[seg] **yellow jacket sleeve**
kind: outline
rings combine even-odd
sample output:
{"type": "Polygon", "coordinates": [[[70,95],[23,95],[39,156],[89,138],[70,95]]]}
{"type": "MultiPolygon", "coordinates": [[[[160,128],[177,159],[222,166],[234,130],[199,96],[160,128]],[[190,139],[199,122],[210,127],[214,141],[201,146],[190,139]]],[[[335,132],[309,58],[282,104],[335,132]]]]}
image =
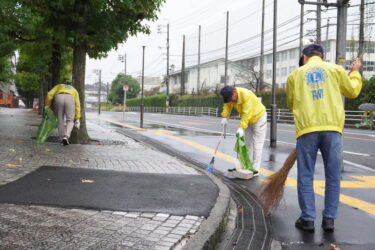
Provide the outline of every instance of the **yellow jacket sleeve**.
{"type": "Polygon", "coordinates": [[[231,102],[227,103],[224,103],[223,108],[223,112],[221,114],[222,117],[225,118],[229,117],[231,113],[233,107],[233,103],[231,102]]]}
{"type": "Polygon", "coordinates": [[[74,99],[75,101],[75,119],[78,120],[81,118],[81,113],[80,102],[79,95],[77,91],[75,91],[74,99]]]}
{"type": "Polygon", "coordinates": [[[341,94],[348,98],[356,98],[360,93],[362,86],[362,79],[360,73],[356,71],[354,71],[348,76],[347,74],[341,66],[340,75],[340,90],[341,94]]]}
{"type": "Polygon", "coordinates": [[[293,107],[294,89],[294,75],[293,73],[288,76],[288,77],[286,85],[286,90],[287,106],[290,111],[293,111],[293,107]]]}
{"type": "Polygon", "coordinates": [[[47,106],[51,106],[52,101],[57,93],[59,88],[59,86],[57,85],[53,87],[48,93],[45,101],[45,105],[47,106]]]}

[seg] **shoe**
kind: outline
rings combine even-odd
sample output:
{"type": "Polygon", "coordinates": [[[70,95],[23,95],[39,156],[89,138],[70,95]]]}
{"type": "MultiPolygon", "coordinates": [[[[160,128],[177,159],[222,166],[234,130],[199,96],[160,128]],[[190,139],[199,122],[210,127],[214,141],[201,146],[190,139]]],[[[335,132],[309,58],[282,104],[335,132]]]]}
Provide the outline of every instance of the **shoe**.
{"type": "Polygon", "coordinates": [[[325,217],[323,217],[322,223],[322,227],[326,232],[330,232],[334,231],[334,219],[325,217]]]}
{"type": "Polygon", "coordinates": [[[295,223],[295,227],[296,227],[301,230],[309,232],[314,232],[315,228],[314,227],[314,221],[306,221],[301,218],[299,218],[295,223]]]}
{"type": "Polygon", "coordinates": [[[67,137],[66,136],[64,137],[63,138],[61,142],[62,145],[65,146],[69,145],[69,142],[67,137]]]}
{"type": "Polygon", "coordinates": [[[258,171],[254,171],[256,172],[253,172],[253,177],[259,176],[259,172],[258,171]]]}

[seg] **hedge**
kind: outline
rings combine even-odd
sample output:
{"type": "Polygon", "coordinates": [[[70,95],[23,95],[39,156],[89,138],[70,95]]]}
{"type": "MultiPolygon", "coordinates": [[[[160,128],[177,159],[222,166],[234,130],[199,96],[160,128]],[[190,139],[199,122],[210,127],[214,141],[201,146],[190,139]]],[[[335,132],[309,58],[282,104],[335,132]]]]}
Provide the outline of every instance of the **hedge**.
{"type": "MultiPolygon", "coordinates": [[[[219,108],[220,113],[223,105],[223,100],[221,96],[213,95],[201,96],[187,95],[178,97],[177,95],[173,94],[170,97],[170,107],[204,107],[219,108]]],[[[360,96],[356,99],[345,99],[345,110],[358,110],[359,105],[364,102],[373,102],[373,99],[365,98],[362,97],[366,91],[366,83],[370,85],[367,80],[360,96]]],[[[160,95],[148,96],[144,98],[144,107],[165,107],[166,101],[166,94],[158,94],[160,95]]],[[[287,109],[286,96],[285,90],[277,90],[276,95],[276,100],[277,108],[282,109],[287,109]]],[[[271,90],[266,92],[261,92],[258,96],[262,98],[262,102],[269,110],[271,105],[272,99],[272,94],[271,90]]],[[[141,99],[139,98],[127,99],[127,106],[140,106],[141,99]]],[[[375,81],[375,78],[372,80],[375,81]]]]}

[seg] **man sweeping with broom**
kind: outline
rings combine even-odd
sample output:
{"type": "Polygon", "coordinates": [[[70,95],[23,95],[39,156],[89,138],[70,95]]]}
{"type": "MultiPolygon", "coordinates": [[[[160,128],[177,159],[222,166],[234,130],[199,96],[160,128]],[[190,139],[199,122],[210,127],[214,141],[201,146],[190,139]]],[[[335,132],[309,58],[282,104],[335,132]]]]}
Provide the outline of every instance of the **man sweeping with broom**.
{"type": "Polygon", "coordinates": [[[303,49],[303,66],[295,70],[288,76],[286,93],[288,108],[293,112],[297,139],[296,151],[298,174],[298,200],[301,211],[301,215],[295,223],[296,228],[306,231],[314,231],[314,221],[316,216],[313,183],[316,158],[319,149],[323,158],[326,181],[324,209],[322,212],[323,218],[321,226],[326,231],[333,231],[339,203],[340,187],[340,173],[342,158],[342,135],[345,117],[344,109],[341,94],[350,99],[358,96],[362,87],[362,80],[359,71],[361,64],[358,58],[351,64],[351,72],[348,76],[343,67],[323,61],[323,48],[317,44],[311,44],[303,49]]]}

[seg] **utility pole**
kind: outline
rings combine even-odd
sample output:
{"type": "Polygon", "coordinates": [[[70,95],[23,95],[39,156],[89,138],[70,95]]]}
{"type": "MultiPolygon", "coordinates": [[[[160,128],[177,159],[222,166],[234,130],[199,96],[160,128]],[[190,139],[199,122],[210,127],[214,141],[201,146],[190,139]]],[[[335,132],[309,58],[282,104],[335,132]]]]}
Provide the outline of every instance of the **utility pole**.
{"type": "Polygon", "coordinates": [[[126,65],[127,55],[125,52],[124,56],[122,55],[118,55],[118,60],[122,62],[124,62],[124,73],[126,76],[126,65]]]}
{"type": "Polygon", "coordinates": [[[327,51],[329,44],[329,30],[330,20],[328,17],[327,21],[326,34],[326,39],[324,53],[324,55],[325,53],[324,58],[327,59],[327,51]]]}
{"type": "Polygon", "coordinates": [[[106,104],[108,105],[109,91],[109,84],[107,81],[106,88],[106,95],[107,93],[106,97],[107,95],[106,100],[106,104]]]}
{"type": "Polygon", "coordinates": [[[229,24],[229,11],[227,11],[226,16],[226,39],[225,56],[225,65],[224,80],[224,84],[226,87],[227,83],[227,79],[228,63],[228,36],[229,26],[228,28],[229,24]]]}
{"type": "Polygon", "coordinates": [[[200,58],[201,54],[200,56],[201,48],[201,25],[199,25],[199,31],[198,35],[199,33],[198,40],[198,58],[197,75],[197,95],[199,95],[200,91],[200,58]]]}
{"type": "Polygon", "coordinates": [[[300,39],[299,43],[300,41],[299,49],[300,55],[302,54],[303,46],[303,35],[304,13],[304,4],[301,4],[300,22],[300,39]]]}
{"type": "Polygon", "coordinates": [[[125,52],[124,59],[124,72],[126,76],[126,67],[127,59],[127,55],[125,52]]]}
{"type": "MultiPolygon", "coordinates": [[[[347,35],[346,37],[347,25],[347,4],[349,0],[342,0],[342,5],[337,6],[337,28],[336,49],[336,64],[342,65],[345,69],[346,59],[346,41],[347,35]]],[[[341,170],[341,172],[344,172],[344,168],[343,159],[342,157],[341,170]]],[[[345,97],[342,97],[342,99],[344,110],[345,108],[345,97]]],[[[341,149],[341,154],[343,154],[343,149],[341,149]]]]}
{"type": "Polygon", "coordinates": [[[167,72],[166,79],[166,108],[168,111],[169,105],[169,22],[167,25],[167,70],[166,74],[167,72]]]}
{"type": "MultiPolygon", "coordinates": [[[[358,56],[359,56],[363,53],[364,49],[364,8],[365,0],[361,0],[360,9],[360,19],[359,36],[359,41],[358,56]]],[[[360,71],[361,76],[363,72],[362,67],[361,66],[360,71]]]]}
{"type": "Polygon", "coordinates": [[[181,96],[185,94],[185,35],[183,35],[183,42],[182,55],[182,59],[181,76],[181,96]]]}
{"type": "Polygon", "coordinates": [[[337,6],[337,20],[336,51],[336,64],[342,65],[345,69],[346,57],[346,41],[347,35],[346,37],[347,31],[347,6],[348,0],[344,1],[337,1],[343,3],[337,6]]]}
{"type": "MultiPolygon", "coordinates": [[[[265,16],[265,0],[262,0],[262,16],[261,33],[261,46],[260,59],[260,63],[259,80],[259,89],[262,89],[263,84],[264,85],[263,81],[264,69],[264,34],[265,16]]],[[[257,87],[257,92],[258,90],[258,85],[257,87]]]]}
{"type": "Polygon", "coordinates": [[[141,101],[140,118],[140,128],[143,128],[143,121],[144,105],[144,66],[145,50],[145,46],[142,46],[142,52],[143,50],[142,57],[142,78],[141,95],[141,101]]]}
{"type": "MultiPolygon", "coordinates": [[[[158,34],[160,34],[165,33],[161,30],[165,27],[167,28],[167,38],[166,42],[167,56],[166,75],[165,79],[166,89],[166,112],[168,112],[169,104],[169,91],[170,93],[169,86],[169,73],[170,69],[169,64],[169,46],[170,48],[169,41],[169,23],[166,24],[168,25],[161,25],[163,24],[158,25],[158,34]]],[[[162,48],[160,47],[159,47],[160,49],[162,48]]]]}
{"type": "MultiPolygon", "coordinates": [[[[317,44],[321,44],[321,5],[317,5],[316,18],[316,42],[317,44]]],[[[318,3],[321,3],[321,0],[318,0],[318,3]]]]}
{"type": "Polygon", "coordinates": [[[277,41],[277,0],[274,0],[274,10],[273,31],[273,62],[272,69],[273,67],[272,80],[272,94],[271,115],[271,121],[270,140],[270,145],[272,148],[276,147],[277,127],[276,113],[277,109],[276,100],[276,71],[277,41]]]}
{"type": "Polygon", "coordinates": [[[100,116],[101,110],[101,70],[98,71],[99,75],[99,83],[98,98],[98,113],[100,116]]]}

